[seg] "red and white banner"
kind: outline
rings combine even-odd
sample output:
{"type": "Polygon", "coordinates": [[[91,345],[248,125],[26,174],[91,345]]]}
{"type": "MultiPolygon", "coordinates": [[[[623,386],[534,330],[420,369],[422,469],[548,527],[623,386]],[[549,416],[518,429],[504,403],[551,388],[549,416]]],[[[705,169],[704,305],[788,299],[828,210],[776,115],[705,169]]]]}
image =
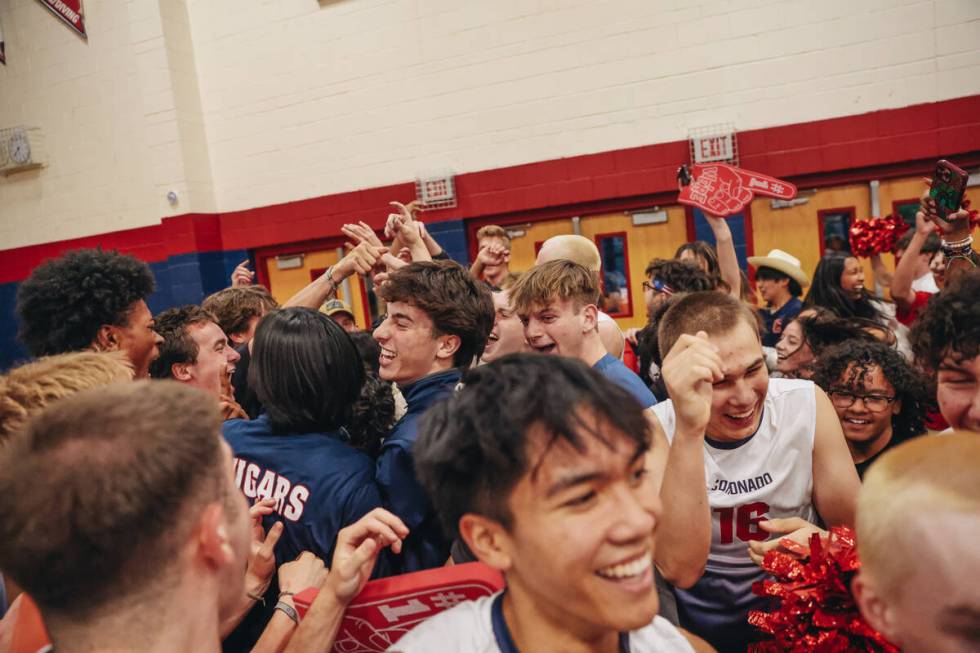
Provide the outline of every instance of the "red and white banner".
{"type": "Polygon", "coordinates": [[[678,201],[683,204],[694,206],[714,215],[721,216],[734,215],[743,209],[757,194],[787,200],[795,198],[798,191],[793,184],[765,175],[720,163],[713,164],[692,166],[690,171],[692,179],[691,183],[682,188],[678,201]]]}
{"type": "Polygon", "coordinates": [[[82,6],[82,0],[37,0],[56,16],[64,22],[83,38],[87,39],[87,35],[84,20],[84,12],[82,6]]]}

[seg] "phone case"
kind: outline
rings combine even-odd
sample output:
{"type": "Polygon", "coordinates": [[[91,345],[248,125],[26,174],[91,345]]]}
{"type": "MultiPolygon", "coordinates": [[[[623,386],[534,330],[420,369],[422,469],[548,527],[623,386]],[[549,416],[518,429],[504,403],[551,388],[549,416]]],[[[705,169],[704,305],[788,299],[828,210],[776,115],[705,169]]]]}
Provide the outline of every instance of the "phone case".
{"type": "Polygon", "coordinates": [[[950,214],[959,210],[962,202],[969,176],[967,172],[944,159],[937,162],[930,193],[930,197],[935,201],[938,215],[944,219],[950,214]]]}

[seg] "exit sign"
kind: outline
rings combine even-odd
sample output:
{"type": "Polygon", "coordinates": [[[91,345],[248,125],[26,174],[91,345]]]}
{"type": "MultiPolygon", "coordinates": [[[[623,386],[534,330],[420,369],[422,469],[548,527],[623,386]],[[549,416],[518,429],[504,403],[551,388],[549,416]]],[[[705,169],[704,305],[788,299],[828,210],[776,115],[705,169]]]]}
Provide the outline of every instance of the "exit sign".
{"type": "Polygon", "coordinates": [[[692,151],[694,163],[699,164],[724,161],[730,161],[734,159],[734,133],[696,137],[692,138],[692,151]]]}

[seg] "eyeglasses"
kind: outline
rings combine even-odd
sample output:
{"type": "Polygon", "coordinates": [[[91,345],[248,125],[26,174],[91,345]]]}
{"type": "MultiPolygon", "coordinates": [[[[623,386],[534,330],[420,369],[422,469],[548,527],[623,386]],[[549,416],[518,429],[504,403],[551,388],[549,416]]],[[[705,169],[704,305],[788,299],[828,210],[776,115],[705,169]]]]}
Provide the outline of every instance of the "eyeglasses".
{"type": "Polygon", "coordinates": [[[873,412],[879,412],[885,410],[891,403],[895,401],[896,397],[872,394],[856,394],[848,391],[838,390],[831,390],[828,394],[833,404],[839,408],[849,408],[860,398],[863,402],[864,406],[869,410],[873,412]]]}
{"type": "Polygon", "coordinates": [[[655,279],[651,282],[646,280],[642,284],[643,289],[663,293],[669,296],[673,294],[674,290],[660,279],[655,279]]]}

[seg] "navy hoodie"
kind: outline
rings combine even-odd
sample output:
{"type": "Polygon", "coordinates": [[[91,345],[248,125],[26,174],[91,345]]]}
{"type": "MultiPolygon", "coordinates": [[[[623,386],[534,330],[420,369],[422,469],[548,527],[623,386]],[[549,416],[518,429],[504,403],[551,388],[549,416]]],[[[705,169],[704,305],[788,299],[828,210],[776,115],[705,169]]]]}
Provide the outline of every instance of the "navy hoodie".
{"type": "Polygon", "coordinates": [[[461,379],[461,373],[455,369],[428,375],[400,388],[407,404],[407,411],[383,443],[378,457],[376,478],[386,508],[400,517],[411,532],[403,545],[401,567],[404,573],[443,566],[449,557],[451,541],[444,534],[429,497],[416,478],[412,448],[418,436],[419,420],[430,407],[451,394],[461,379]]]}

